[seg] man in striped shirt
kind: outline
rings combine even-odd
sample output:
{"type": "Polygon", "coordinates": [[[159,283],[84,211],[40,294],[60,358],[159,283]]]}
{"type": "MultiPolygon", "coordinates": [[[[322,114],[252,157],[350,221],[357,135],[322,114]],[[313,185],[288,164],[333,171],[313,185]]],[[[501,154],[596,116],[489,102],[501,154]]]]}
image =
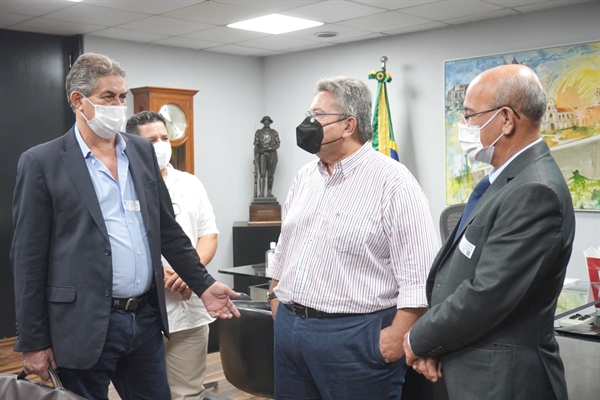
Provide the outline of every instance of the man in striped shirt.
{"type": "Polygon", "coordinates": [[[338,77],[321,80],[317,85],[317,92],[306,118],[297,129],[298,146],[319,156],[300,170],[293,182],[286,199],[281,233],[274,257],[273,276],[269,298],[275,321],[275,393],[277,399],[400,399],[406,366],[402,344],[403,336],[426,308],[425,281],[438,247],[427,199],[416,180],[402,164],[372,149],[371,107],[372,97],[367,85],[354,78],[338,77]]]}

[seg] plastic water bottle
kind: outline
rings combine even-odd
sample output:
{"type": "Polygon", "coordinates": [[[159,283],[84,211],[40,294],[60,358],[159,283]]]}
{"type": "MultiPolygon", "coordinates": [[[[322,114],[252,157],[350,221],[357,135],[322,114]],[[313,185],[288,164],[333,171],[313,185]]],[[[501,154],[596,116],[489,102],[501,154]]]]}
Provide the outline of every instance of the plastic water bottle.
{"type": "Polygon", "coordinates": [[[265,276],[267,277],[271,277],[272,275],[272,260],[274,255],[276,244],[275,242],[270,242],[270,249],[266,251],[265,256],[265,276]]]}

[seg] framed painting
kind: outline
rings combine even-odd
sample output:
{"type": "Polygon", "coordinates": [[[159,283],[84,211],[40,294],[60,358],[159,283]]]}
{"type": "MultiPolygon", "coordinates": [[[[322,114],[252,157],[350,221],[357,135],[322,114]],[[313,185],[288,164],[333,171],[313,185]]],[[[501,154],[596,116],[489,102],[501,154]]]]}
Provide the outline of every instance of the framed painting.
{"type": "Polygon", "coordinates": [[[471,164],[462,151],[458,138],[458,124],[462,118],[462,107],[468,84],[480,73],[493,67],[509,63],[526,65],[535,71],[547,93],[547,108],[542,125],[542,136],[548,145],[568,184],[576,211],[600,211],[600,42],[585,43],[450,61],[444,62],[445,86],[446,191],[446,201],[448,205],[465,203],[475,185],[489,172],[490,166],[476,162],[471,164]]]}

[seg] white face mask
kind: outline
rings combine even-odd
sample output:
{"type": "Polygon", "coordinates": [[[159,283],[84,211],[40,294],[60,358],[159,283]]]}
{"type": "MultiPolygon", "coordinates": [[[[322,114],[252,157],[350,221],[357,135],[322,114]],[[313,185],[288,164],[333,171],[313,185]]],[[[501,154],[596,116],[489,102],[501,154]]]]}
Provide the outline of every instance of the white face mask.
{"type": "Polygon", "coordinates": [[[109,139],[115,136],[119,131],[123,131],[126,123],[126,116],[127,106],[109,106],[97,105],[93,103],[86,97],[82,95],[88,102],[94,106],[95,110],[95,116],[92,120],[88,120],[82,112],[81,114],[87,122],[90,128],[100,137],[105,139],[109,139]]]}
{"type": "Polygon", "coordinates": [[[500,139],[503,135],[503,133],[489,146],[484,148],[483,144],[481,142],[481,130],[497,116],[501,110],[498,110],[485,124],[480,127],[475,125],[471,126],[463,123],[459,123],[458,128],[458,138],[463,150],[470,160],[490,164],[492,160],[494,151],[494,146],[500,139]]]}
{"type": "Polygon", "coordinates": [[[171,147],[170,142],[163,141],[159,141],[153,144],[157,158],[158,164],[160,169],[162,170],[166,168],[170,160],[172,155],[172,151],[171,147]]]}

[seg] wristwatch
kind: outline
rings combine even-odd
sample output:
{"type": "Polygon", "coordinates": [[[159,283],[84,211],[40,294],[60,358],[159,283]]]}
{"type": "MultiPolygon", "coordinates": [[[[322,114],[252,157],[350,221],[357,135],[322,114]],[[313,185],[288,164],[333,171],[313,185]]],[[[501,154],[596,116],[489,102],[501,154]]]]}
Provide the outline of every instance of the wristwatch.
{"type": "Polygon", "coordinates": [[[277,295],[273,292],[268,293],[270,292],[268,292],[266,296],[268,303],[270,304],[271,301],[277,298],[277,295]]]}

